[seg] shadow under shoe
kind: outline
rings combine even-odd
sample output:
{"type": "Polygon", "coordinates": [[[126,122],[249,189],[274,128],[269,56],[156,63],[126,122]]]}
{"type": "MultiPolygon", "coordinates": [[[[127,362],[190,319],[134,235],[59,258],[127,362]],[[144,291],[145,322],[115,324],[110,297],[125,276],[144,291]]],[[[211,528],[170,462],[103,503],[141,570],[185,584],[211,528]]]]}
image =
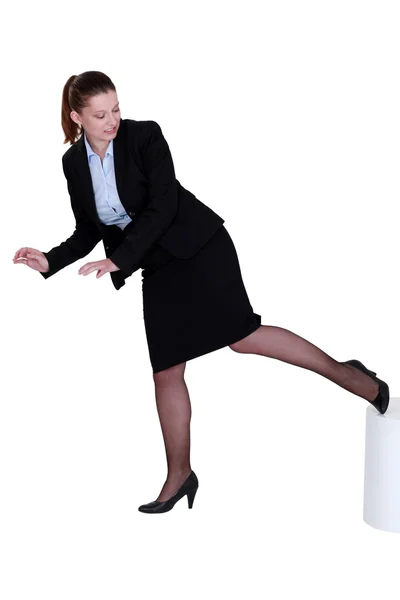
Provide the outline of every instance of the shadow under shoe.
{"type": "Polygon", "coordinates": [[[376,377],[376,373],[368,369],[359,361],[354,359],[340,363],[343,364],[347,364],[354,367],[368,375],[378,383],[379,387],[379,391],[377,396],[374,400],[369,402],[382,414],[385,413],[387,409],[389,404],[390,396],[389,388],[386,382],[383,381],[376,377]]]}
{"type": "Polygon", "coordinates": [[[186,495],[188,498],[188,508],[191,509],[193,505],[194,499],[199,485],[197,477],[192,469],[191,473],[175,494],[169,499],[165,501],[155,501],[139,506],[138,511],[146,513],[163,513],[171,510],[178,501],[186,495]]]}

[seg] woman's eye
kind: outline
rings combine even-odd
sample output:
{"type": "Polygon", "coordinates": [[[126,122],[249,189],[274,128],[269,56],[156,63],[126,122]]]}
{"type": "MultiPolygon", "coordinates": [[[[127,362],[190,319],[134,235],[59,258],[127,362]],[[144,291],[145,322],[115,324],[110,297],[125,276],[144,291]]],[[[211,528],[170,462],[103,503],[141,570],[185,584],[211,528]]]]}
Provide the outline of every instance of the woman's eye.
{"type": "MultiPolygon", "coordinates": [[[[119,112],[120,109],[117,109],[112,112],[119,112]]],[[[103,119],[104,118],[104,114],[102,117],[98,117],[96,118],[103,119]]]]}

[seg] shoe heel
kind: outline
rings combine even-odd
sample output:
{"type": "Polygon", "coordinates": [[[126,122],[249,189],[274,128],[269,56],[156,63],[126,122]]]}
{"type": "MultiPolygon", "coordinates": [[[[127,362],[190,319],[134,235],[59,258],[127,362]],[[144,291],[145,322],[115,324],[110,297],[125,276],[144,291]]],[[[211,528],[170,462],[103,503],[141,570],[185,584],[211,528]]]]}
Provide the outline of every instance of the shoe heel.
{"type": "Polygon", "coordinates": [[[187,495],[188,503],[188,508],[191,509],[193,505],[194,499],[198,488],[196,488],[193,490],[188,491],[187,495]]]}
{"type": "Polygon", "coordinates": [[[381,414],[385,413],[388,407],[390,399],[390,391],[387,383],[381,380],[376,377],[377,373],[372,371],[368,369],[358,360],[353,359],[349,361],[345,361],[343,364],[348,364],[367,374],[371,377],[378,383],[379,389],[378,395],[374,401],[369,401],[381,414]]]}
{"type": "Polygon", "coordinates": [[[377,373],[370,370],[365,367],[360,361],[356,360],[350,360],[345,362],[341,364],[348,364],[367,374],[368,374],[372,377],[376,377],[377,373]]]}

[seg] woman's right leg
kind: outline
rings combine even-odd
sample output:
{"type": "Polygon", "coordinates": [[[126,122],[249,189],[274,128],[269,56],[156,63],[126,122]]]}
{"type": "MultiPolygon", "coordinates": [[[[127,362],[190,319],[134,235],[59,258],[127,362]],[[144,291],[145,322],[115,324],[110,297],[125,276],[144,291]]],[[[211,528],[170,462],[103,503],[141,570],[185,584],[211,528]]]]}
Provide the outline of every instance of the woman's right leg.
{"type": "Polygon", "coordinates": [[[190,433],[191,407],[189,395],[184,376],[186,362],[153,374],[155,389],[156,403],[166,451],[168,472],[166,480],[160,494],[156,500],[162,502],[172,497],[191,473],[190,456],[190,433]]]}

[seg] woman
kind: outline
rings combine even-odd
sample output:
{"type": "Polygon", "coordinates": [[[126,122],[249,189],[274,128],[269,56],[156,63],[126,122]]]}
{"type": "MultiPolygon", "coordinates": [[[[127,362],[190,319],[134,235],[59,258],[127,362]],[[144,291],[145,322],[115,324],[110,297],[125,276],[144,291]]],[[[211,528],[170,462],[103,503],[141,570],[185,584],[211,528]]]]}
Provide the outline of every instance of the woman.
{"type": "Polygon", "coordinates": [[[133,272],[142,267],[142,285],[145,328],[155,387],[156,402],[166,450],[168,474],[157,500],[139,507],[140,512],[157,513],[170,511],[177,501],[186,495],[191,509],[199,482],[190,465],[190,433],[191,405],[184,377],[186,361],[227,346],[239,353],[252,353],[277,359],[315,372],[368,401],[382,414],[388,409],[389,387],[357,360],[338,362],[306,340],[283,328],[262,325],[260,315],[254,313],[245,289],[234,244],[224,225],[224,220],[182,186],[176,178],[171,153],[157,122],[121,119],[116,89],[110,78],[101,72],[91,71],[69,78],[64,87],[62,101],[62,125],[66,142],[72,143],[61,160],[77,225],[72,236],[46,253],[27,246],[19,249],[13,259],[15,264],[25,264],[48,278],[66,266],[90,253],[99,241],[103,241],[106,259],[85,263],[78,272],[85,276],[96,271],[96,278],[109,272],[115,288],[120,289],[133,272]]]}

